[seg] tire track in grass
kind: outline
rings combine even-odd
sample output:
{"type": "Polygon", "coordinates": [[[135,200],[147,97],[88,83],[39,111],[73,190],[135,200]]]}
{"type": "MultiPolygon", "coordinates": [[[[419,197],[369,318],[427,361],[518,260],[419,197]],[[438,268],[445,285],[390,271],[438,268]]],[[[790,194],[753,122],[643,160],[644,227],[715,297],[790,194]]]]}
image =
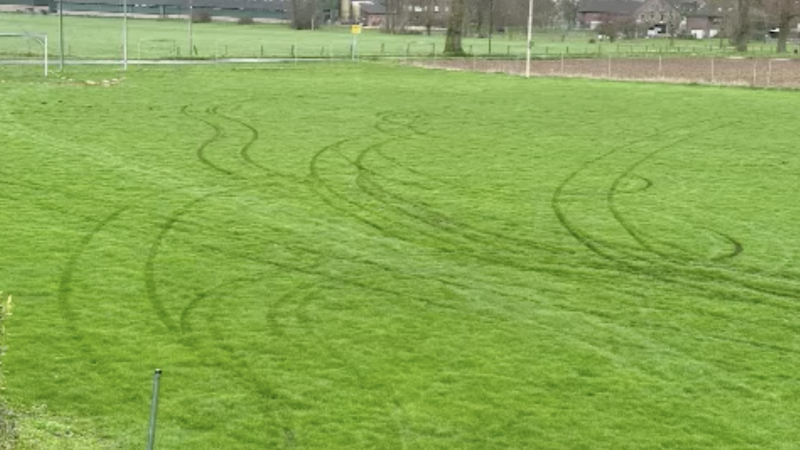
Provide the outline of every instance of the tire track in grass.
{"type": "Polygon", "coordinates": [[[340,153],[339,149],[343,144],[356,141],[354,139],[346,139],[322,148],[315,155],[310,164],[310,177],[318,195],[331,207],[349,216],[366,223],[386,236],[393,237],[417,245],[431,246],[419,240],[419,236],[427,237],[438,243],[437,250],[468,257],[475,260],[523,270],[546,271],[550,273],[562,275],[567,274],[573,276],[577,274],[572,267],[565,267],[561,264],[551,264],[546,266],[539,262],[535,263],[528,258],[523,262],[515,262],[508,259],[492,255],[497,249],[476,248],[465,244],[464,237],[457,235],[437,234],[435,228],[433,231],[405,222],[407,225],[397,227],[398,220],[389,216],[350,199],[333,188],[326,183],[320,172],[320,160],[325,153],[336,151],[350,166],[357,167],[357,163],[340,153]],[[359,211],[375,216],[384,218],[390,226],[385,226],[363,216],[359,211]],[[405,229],[412,228],[415,232],[410,236],[401,234],[393,230],[392,225],[396,229],[405,229]],[[326,190],[331,196],[347,205],[347,207],[338,205],[321,191],[326,190]]]}
{"type": "MultiPolygon", "coordinates": [[[[365,194],[414,221],[421,223],[447,235],[461,238],[471,245],[477,258],[505,265],[509,265],[507,259],[500,261],[496,258],[487,258],[485,255],[502,250],[521,257],[527,257],[529,261],[523,265],[516,265],[516,268],[524,270],[555,271],[555,265],[548,265],[541,262],[541,256],[527,251],[531,247],[555,255],[568,255],[574,253],[574,250],[549,246],[533,240],[509,237],[504,234],[480,229],[432,210],[414,201],[393,193],[382,187],[372,179],[373,174],[381,177],[380,173],[368,168],[364,161],[369,153],[377,152],[391,141],[386,141],[364,148],[355,161],[344,158],[359,171],[356,178],[359,187],[365,194]],[[532,265],[531,260],[540,261],[532,265]]],[[[464,242],[459,242],[460,249],[464,248],[464,242]]],[[[605,267],[593,267],[597,269],[608,269],[605,267]]],[[[563,275],[563,270],[558,272],[563,275]]]]}
{"type": "MultiPolygon", "coordinates": [[[[211,362],[211,366],[232,374],[234,379],[238,380],[242,386],[260,399],[257,403],[258,407],[266,417],[272,417],[276,425],[283,433],[282,437],[288,442],[287,436],[293,436],[295,427],[288,423],[281,411],[287,409],[285,396],[281,395],[269,379],[259,375],[260,371],[256,370],[247,359],[239,355],[236,349],[224,343],[225,339],[222,331],[216,325],[215,316],[211,314],[205,315],[209,333],[194,333],[190,320],[190,314],[205,300],[213,296],[222,289],[226,289],[238,285],[250,285],[265,281],[273,274],[262,274],[258,275],[237,277],[224,282],[196,294],[195,298],[185,307],[181,315],[181,332],[184,336],[181,342],[194,351],[200,356],[211,362]],[[209,345],[204,346],[196,341],[198,337],[211,336],[206,340],[209,345]]],[[[301,287],[293,288],[277,298],[276,303],[280,304],[296,296],[301,287]]]]}
{"type": "Polygon", "coordinates": [[[168,313],[161,300],[158,295],[158,289],[155,277],[155,262],[163,244],[164,239],[172,230],[182,217],[190,211],[198,204],[203,201],[215,196],[231,192],[234,189],[226,189],[226,190],[209,193],[196,198],[180,207],[169,216],[159,231],[149,249],[143,272],[146,296],[159,319],[169,332],[174,332],[179,331],[179,327],[168,313]]]}
{"type": "MultiPolygon", "coordinates": [[[[217,125],[205,119],[194,116],[188,112],[189,105],[181,107],[180,112],[187,117],[191,119],[205,124],[213,130],[213,134],[208,138],[201,142],[195,151],[198,160],[214,170],[227,176],[234,176],[235,173],[219,166],[207,158],[205,154],[206,149],[212,144],[221,139],[224,133],[223,129],[217,125]]],[[[215,115],[218,107],[207,108],[206,112],[211,115],[215,115]]]]}
{"type": "Polygon", "coordinates": [[[228,114],[217,111],[216,114],[220,117],[237,124],[247,129],[249,134],[248,140],[241,148],[239,152],[240,157],[248,164],[266,173],[277,177],[286,179],[297,182],[302,182],[303,178],[272,169],[258,162],[252,157],[251,152],[252,147],[261,139],[260,133],[256,127],[242,119],[228,114]]]}
{"type": "Polygon", "coordinates": [[[617,193],[620,188],[621,183],[643,164],[666,150],[670,149],[674,146],[694,139],[698,136],[717,131],[724,128],[737,124],[738,122],[733,123],[723,123],[708,129],[701,130],[687,135],[681,139],[673,140],[669,143],[658,147],[643,156],[623,170],[614,180],[606,195],[606,202],[609,210],[614,218],[632,239],[648,251],[661,257],[667,259],[674,259],[672,256],[655,248],[646,238],[646,236],[628,221],[621,212],[616,202],[617,193]]]}
{"type": "Polygon", "coordinates": [[[572,173],[559,184],[551,200],[552,207],[560,223],[573,237],[594,253],[631,273],[650,276],[696,289],[702,292],[711,292],[750,303],[754,302],[763,303],[786,310],[795,311],[798,306],[794,301],[797,297],[797,293],[759,287],[750,283],[743,283],[734,275],[721,274],[719,270],[694,266],[687,268],[684,262],[676,262],[661,258],[653,259],[653,253],[639,251],[633,252],[623,246],[614,246],[607,242],[592,237],[573,224],[562,208],[561,201],[565,187],[585,169],[605,158],[627,147],[652,140],[658,133],[645,139],[635,141],[625,146],[614,149],[588,161],[572,173]],[[719,286],[720,277],[732,284],[750,291],[750,295],[719,286]],[[763,296],[773,298],[771,302],[763,296]],[[752,295],[761,295],[758,299],[752,295]]]}
{"type": "Polygon", "coordinates": [[[358,171],[356,181],[361,191],[374,199],[412,219],[452,235],[459,235],[469,241],[491,247],[503,247],[510,250],[520,250],[518,246],[510,247],[503,241],[508,241],[512,244],[522,244],[540,251],[544,251],[554,254],[567,254],[574,253],[573,249],[559,248],[531,240],[509,237],[499,233],[481,229],[434,210],[415,201],[410,200],[399,194],[395,194],[374,181],[373,176],[381,177],[380,173],[366,167],[364,160],[367,154],[374,149],[367,148],[359,156],[354,164],[358,171]]]}
{"type": "Polygon", "coordinates": [[[319,290],[312,290],[305,295],[303,302],[296,303],[295,314],[299,322],[314,339],[320,347],[325,349],[329,356],[338,361],[350,372],[354,375],[359,390],[376,393],[389,411],[389,416],[399,429],[397,435],[402,448],[406,448],[405,434],[407,434],[408,426],[404,417],[405,410],[393,386],[390,396],[385,387],[367,386],[367,378],[356,363],[335,347],[319,333],[319,327],[309,326],[308,305],[312,299],[319,294],[319,290]],[[399,416],[392,412],[400,412],[399,416]]]}
{"type": "Polygon", "coordinates": [[[341,212],[367,225],[371,228],[385,235],[393,237],[409,242],[408,240],[388,230],[380,224],[354,211],[368,211],[365,207],[354,202],[332,188],[328,185],[320,174],[319,167],[320,160],[324,154],[335,150],[348,143],[355,141],[355,139],[343,139],[323,147],[314,154],[309,164],[309,176],[312,189],[323,202],[333,209],[341,212]],[[350,209],[340,207],[328,196],[323,193],[323,190],[329,193],[333,198],[337,199],[351,207],[350,209]]]}
{"type": "Polygon", "coordinates": [[[57,297],[62,316],[65,320],[67,327],[78,340],[83,342],[83,337],[77,325],[78,318],[70,303],[70,298],[73,292],[72,284],[79,262],[94,239],[106,226],[115,220],[121,215],[132,207],[130,204],[125,206],[118,208],[98,221],[93,228],[82,237],[76,246],[74,246],[68,257],[67,261],[59,276],[58,293],[57,297]]]}
{"type": "MultiPolygon", "coordinates": [[[[663,134],[667,134],[683,128],[676,126],[652,133],[606,152],[585,162],[560,182],[551,198],[551,207],[561,225],[573,238],[597,255],[610,261],[615,262],[614,258],[604,251],[602,247],[613,248],[614,246],[605,241],[591,237],[588,233],[582,231],[570,220],[563,207],[563,199],[569,194],[565,194],[565,189],[583,173],[599,162],[606,159],[615,154],[641,144],[649,143],[663,134]]],[[[628,247],[629,251],[637,251],[632,247],[628,247]]],[[[618,245],[617,247],[625,248],[626,246],[618,245]]]]}
{"type": "MultiPolygon", "coordinates": [[[[327,184],[319,172],[319,160],[323,153],[338,149],[338,145],[324,147],[315,157],[311,164],[312,179],[318,188],[322,187],[334,197],[345,203],[349,207],[341,207],[326,196],[318,189],[317,193],[329,206],[345,214],[369,225],[386,236],[395,238],[416,245],[420,245],[450,254],[457,254],[473,258],[487,260],[474,247],[466,251],[463,238],[457,235],[437,234],[436,229],[432,231],[407,222],[403,224],[394,217],[389,216],[388,213],[382,213],[350,199],[327,184]],[[364,217],[359,211],[384,219],[389,226],[378,223],[371,219],[364,217]],[[429,242],[420,241],[419,236],[427,237],[437,244],[434,248],[429,242]],[[406,235],[394,230],[402,230],[404,229],[413,229],[413,234],[406,235]]],[[[491,261],[504,265],[510,265],[507,261],[495,259],[491,261]]],[[[352,166],[356,166],[353,161],[340,154],[340,156],[352,166]]]]}
{"type": "MultiPolygon", "coordinates": [[[[380,199],[372,193],[367,194],[388,205],[393,203],[386,200],[387,196],[395,199],[394,206],[404,204],[420,212],[416,214],[404,210],[405,215],[413,215],[415,219],[426,221],[425,217],[433,217],[437,219],[430,225],[435,226],[439,223],[453,223],[453,229],[466,236],[467,233],[460,230],[468,230],[469,234],[474,235],[476,240],[491,241],[492,245],[497,241],[508,241],[517,248],[521,245],[529,246],[559,254],[575,252],[571,249],[549,246],[540,242],[528,239],[523,239],[501,233],[481,229],[432,210],[426,206],[414,201],[407,200],[402,196],[391,192],[372,180],[373,176],[394,180],[394,179],[374,170],[368,168],[364,162],[369,153],[375,153],[385,157],[383,150],[390,142],[384,142],[375,146],[366,148],[359,155],[354,164],[359,171],[357,180],[360,187],[363,187],[363,181],[366,177],[372,186],[384,194],[384,198],[380,199]]],[[[406,139],[426,135],[417,130],[414,126],[420,115],[414,116],[414,120],[407,122],[392,122],[393,125],[403,126],[407,129],[408,133],[395,134],[381,126],[381,121],[386,120],[387,114],[377,114],[378,122],[373,126],[379,131],[388,135],[406,139]]],[[[451,187],[460,187],[459,185],[441,180],[422,173],[406,166],[401,166],[412,173],[420,175],[451,187]]],[[[398,183],[405,184],[404,180],[398,183]]]]}
{"type": "MultiPolygon", "coordinates": [[[[622,181],[643,164],[674,145],[693,139],[698,135],[716,131],[740,124],[739,122],[721,124],[710,129],[699,132],[667,145],[659,147],[640,158],[624,170],[614,181],[607,194],[607,205],[615,219],[625,230],[627,234],[652,253],[672,263],[679,264],[686,264],[686,261],[664,252],[659,251],[648,242],[644,234],[638,230],[626,219],[619,209],[616,203],[616,193],[622,181]]],[[[797,286],[786,287],[771,289],[760,287],[747,280],[742,280],[742,275],[754,275],[750,273],[738,271],[734,273],[728,273],[721,268],[707,266],[701,263],[695,262],[694,270],[709,271],[708,276],[721,277],[728,281],[763,294],[769,294],[778,296],[797,297],[800,293],[797,286]]],[[[712,262],[730,259],[739,255],[744,251],[744,247],[739,241],[728,235],[716,230],[711,231],[731,243],[732,250],[716,258],[711,258],[712,262]]],[[[778,279],[773,281],[791,283],[795,280],[778,279]]]]}
{"type": "MultiPolygon", "coordinates": [[[[458,228],[468,228],[473,232],[486,235],[486,239],[506,241],[516,249],[521,245],[541,248],[545,247],[555,253],[576,253],[571,249],[548,246],[535,240],[520,238],[506,234],[478,228],[462,222],[458,224],[458,228]]],[[[388,130],[381,124],[390,114],[380,112],[377,116],[378,120],[374,126],[376,130],[386,134],[398,137],[416,137],[420,134],[413,126],[422,115],[413,115],[413,120],[405,121],[394,121],[391,125],[405,127],[408,133],[396,133],[397,130],[388,130]]],[[[412,173],[445,185],[463,190],[465,188],[458,184],[436,178],[400,163],[394,158],[388,156],[383,150],[386,144],[367,149],[388,160],[399,167],[412,173]]],[[[359,176],[366,174],[405,184],[410,184],[403,180],[398,180],[376,171],[368,169],[361,163],[366,156],[366,151],[359,158],[358,168],[363,169],[359,176]]],[[[408,201],[380,186],[371,180],[373,185],[379,188],[384,193],[400,199],[402,203],[423,211],[429,208],[416,202],[408,201]]],[[[640,177],[644,183],[642,187],[630,189],[629,193],[637,193],[649,189],[652,185],[652,181],[644,177],[640,177]]],[[[416,183],[411,183],[412,186],[426,188],[416,183]]]]}

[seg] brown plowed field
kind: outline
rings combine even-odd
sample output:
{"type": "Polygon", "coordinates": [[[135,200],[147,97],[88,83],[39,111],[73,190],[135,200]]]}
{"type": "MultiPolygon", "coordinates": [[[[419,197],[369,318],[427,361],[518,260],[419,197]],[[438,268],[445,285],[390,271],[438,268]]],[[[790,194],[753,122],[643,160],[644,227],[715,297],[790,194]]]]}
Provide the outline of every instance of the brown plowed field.
{"type": "MultiPolygon", "coordinates": [[[[531,76],[556,76],[672,82],[677,83],[699,83],[767,87],[800,88],[800,60],[788,59],[700,58],[596,58],[592,59],[573,59],[535,60],[531,62],[531,76]]],[[[410,63],[416,66],[454,70],[489,72],[503,72],[516,75],[523,75],[525,71],[525,64],[523,60],[488,60],[467,58],[435,61],[421,61],[410,63]]]]}

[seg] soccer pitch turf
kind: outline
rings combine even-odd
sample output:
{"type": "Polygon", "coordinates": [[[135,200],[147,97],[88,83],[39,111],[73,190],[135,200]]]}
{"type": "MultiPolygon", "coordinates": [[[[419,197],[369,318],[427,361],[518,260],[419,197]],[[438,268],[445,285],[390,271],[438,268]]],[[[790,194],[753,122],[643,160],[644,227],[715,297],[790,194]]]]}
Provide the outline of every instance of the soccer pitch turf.
{"type": "Polygon", "coordinates": [[[515,77],[423,70],[390,65],[324,64],[131,70],[120,82],[103,83],[119,74],[77,68],[65,79],[8,78],[0,87],[0,243],[0,290],[15,295],[14,315],[8,319],[4,398],[21,414],[20,434],[53,435],[31,411],[73,431],[57,444],[80,438],[100,448],[142,448],[146,439],[152,369],[163,368],[157,449],[301,448],[518,449],[795,448],[798,441],[798,328],[800,324],[796,186],[800,169],[795,127],[797,92],[515,77]]]}

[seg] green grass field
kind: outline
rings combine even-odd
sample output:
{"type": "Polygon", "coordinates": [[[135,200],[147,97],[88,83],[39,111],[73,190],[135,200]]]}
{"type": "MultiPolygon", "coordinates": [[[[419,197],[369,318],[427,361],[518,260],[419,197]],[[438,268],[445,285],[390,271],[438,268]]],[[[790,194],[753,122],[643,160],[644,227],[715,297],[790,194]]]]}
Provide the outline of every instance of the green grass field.
{"type": "MultiPolygon", "coordinates": [[[[21,414],[22,448],[143,448],[146,438],[152,370],[163,369],[157,449],[370,448],[456,449],[794,449],[800,441],[798,259],[796,184],[800,167],[794,119],[798,98],[795,92],[515,77],[420,70],[390,65],[306,65],[139,70],[112,87],[61,81],[6,81],[0,85],[0,209],[0,290],[15,295],[4,362],[5,398],[21,414]]],[[[112,76],[87,70],[70,74],[78,81],[112,76]]]]}
{"type": "MultiPolygon", "coordinates": [[[[193,43],[198,57],[293,57],[314,58],[334,56],[339,58],[350,55],[351,38],[348,27],[329,27],[315,31],[294,31],[283,25],[265,25],[243,26],[230,23],[194,24],[193,31],[193,43]]],[[[558,33],[536,33],[532,53],[538,57],[550,57],[564,53],[575,56],[591,56],[601,54],[651,54],[704,55],[729,54],[733,52],[726,42],[715,39],[701,41],[656,39],[625,40],[614,43],[600,42],[589,44],[591,32],[573,31],[564,38],[558,33]]],[[[65,51],[70,58],[121,58],[122,19],[118,18],[91,18],[66,16],[64,20],[65,38],[65,51]]],[[[171,58],[188,56],[188,32],[186,22],[172,20],[130,20],[129,25],[129,58],[171,58]]],[[[366,30],[359,40],[359,54],[363,57],[393,56],[398,57],[415,57],[441,55],[444,45],[444,36],[441,32],[433,35],[388,35],[375,30],[366,30]]],[[[58,17],[0,13],[0,32],[45,32],[51,37],[50,53],[54,56],[58,54],[58,17]]],[[[525,34],[517,33],[512,36],[497,35],[493,40],[491,54],[495,56],[523,57],[525,53],[525,34]]],[[[0,39],[0,57],[17,57],[29,53],[41,56],[41,49],[23,39],[0,39]]],[[[465,38],[464,49],[469,53],[486,56],[490,53],[487,39],[465,38]]],[[[772,54],[775,45],[753,43],[750,50],[753,55],[772,54]]]]}

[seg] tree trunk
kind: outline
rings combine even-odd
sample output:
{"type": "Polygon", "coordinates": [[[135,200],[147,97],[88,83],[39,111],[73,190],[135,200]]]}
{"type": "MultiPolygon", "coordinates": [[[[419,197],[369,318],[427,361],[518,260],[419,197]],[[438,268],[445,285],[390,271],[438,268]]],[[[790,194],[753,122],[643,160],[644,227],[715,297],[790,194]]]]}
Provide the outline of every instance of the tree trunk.
{"type": "Polygon", "coordinates": [[[792,18],[791,15],[784,13],[780,15],[779,22],[779,30],[777,44],[777,53],[785,53],[787,50],[787,42],[789,34],[790,23],[792,18]]]}
{"type": "Polygon", "coordinates": [[[451,13],[448,23],[445,46],[444,53],[450,55],[455,55],[460,56],[465,54],[462,45],[462,39],[465,11],[465,0],[452,0],[451,13]]]}
{"type": "Polygon", "coordinates": [[[737,21],[736,26],[735,40],[736,52],[747,52],[750,26],[749,18],[750,6],[750,0],[737,0],[737,7],[736,17],[737,21]]]}

